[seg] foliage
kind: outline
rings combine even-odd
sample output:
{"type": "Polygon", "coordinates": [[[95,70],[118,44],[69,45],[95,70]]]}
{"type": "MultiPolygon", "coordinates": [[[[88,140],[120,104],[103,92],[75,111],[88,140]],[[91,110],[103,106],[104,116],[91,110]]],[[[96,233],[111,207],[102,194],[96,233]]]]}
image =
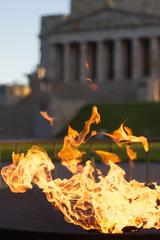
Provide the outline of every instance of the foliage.
{"type": "MultiPolygon", "coordinates": [[[[106,131],[111,132],[119,127],[122,122],[124,122],[128,127],[132,129],[134,134],[138,136],[143,135],[147,137],[159,137],[160,139],[160,103],[153,103],[147,102],[145,103],[139,103],[117,104],[103,104],[97,105],[99,113],[100,113],[101,117],[101,124],[95,128],[106,131]]],[[[84,122],[84,121],[88,119],[91,113],[92,105],[88,105],[83,108],[80,111],[76,117],[71,121],[70,125],[77,130],[81,130],[83,128],[84,122]]],[[[65,136],[67,129],[67,125],[66,128],[58,135],[61,137],[65,136]]]]}
{"type": "MultiPolygon", "coordinates": [[[[91,142],[87,144],[85,144],[81,146],[81,150],[85,152],[84,156],[84,160],[91,159],[95,159],[96,161],[100,161],[100,158],[95,154],[95,150],[99,149],[100,150],[104,150],[116,153],[119,155],[122,161],[128,161],[126,153],[124,148],[119,148],[116,144],[103,141],[104,142],[91,142]]],[[[137,155],[138,157],[137,161],[147,161],[147,159],[154,162],[160,162],[160,143],[150,143],[150,151],[146,154],[141,144],[135,144],[133,148],[137,151],[137,155]]],[[[31,144],[1,144],[0,147],[0,161],[3,162],[11,162],[12,158],[12,152],[14,151],[18,153],[25,152],[33,145],[31,144]]],[[[59,143],[49,143],[47,144],[37,144],[40,146],[44,148],[47,152],[51,159],[54,161],[58,160],[57,157],[57,153],[63,145],[59,143]]]]}

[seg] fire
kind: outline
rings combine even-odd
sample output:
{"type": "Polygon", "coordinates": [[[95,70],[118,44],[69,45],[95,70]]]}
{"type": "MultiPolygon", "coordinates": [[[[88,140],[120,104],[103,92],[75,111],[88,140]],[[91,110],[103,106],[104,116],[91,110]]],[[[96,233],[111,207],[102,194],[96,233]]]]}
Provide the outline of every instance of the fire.
{"type": "Polygon", "coordinates": [[[125,144],[126,150],[128,156],[131,160],[135,160],[137,157],[137,156],[136,152],[132,149],[131,144],[136,143],[142,143],[143,146],[146,152],[149,150],[148,142],[146,138],[142,136],[139,137],[133,136],[132,130],[124,125],[125,124],[121,124],[120,128],[119,129],[114,131],[112,134],[104,133],[104,135],[106,135],[112,138],[117,144],[117,145],[121,147],[124,143],[125,144]]]}
{"type": "Polygon", "coordinates": [[[84,64],[84,66],[86,71],[86,75],[85,79],[87,83],[88,81],[89,85],[90,87],[90,83],[94,82],[93,81],[91,77],[90,76],[90,71],[91,67],[89,62],[86,60],[84,64]]]}
{"type": "Polygon", "coordinates": [[[88,70],[90,69],[90,65],[88,61],[85,61],[85,65],[84,63],[85,67],[85,69],[88,70]]]}
{"type": "Polygon", "coordinates": [[[93,81],[93,80],[90,76],[90,72],[91,66],[89,62],[89,61],[86,60],[84,64],[84,65],[86,71],[86,75],[85,79],[88,84],[88,88],[89,87],[91,91],[96,92],[98,89],[98,84],[94,82],[93,81]]]}
{"type": "Polygon", "coordinates": [[[54,121],[56,119],[50,116],[49,115],[46,111],[40,111],[41,116],[50,123],[51,126],[53,126],[53,123],[54,121]]]}
{"type": "Polygon", "coordinates": [[[16,193],[20,192],[22,193],[26,191],[27,189],[31,189],[32,187],[32,182],[35,183],[42,188],[51,179],[51,175],[50,173],[54,168],[54,166],[51,161],[47,154],[44,150],[37,146],[33,146],[27,153],[25,156],[23,152],[22,154],[17,154],[13,153],[12,156],[13,163],[8,166],[4,167],[1,172],[2,175],[5,181],[9,186],[12,192],[16,192],[16,193]]]}
{"type": "MultiPolygon", "coordinates": [[[[82,157],[84,153],[78,149],[88,138],[97,134],[97,131],[91,131],[91,125],[100,123],[100,116],[96,107],[94,105],[90,119],[86,121],[83,130],[79,132],[69,127],[67,135],[64,140],[64,144],[62,149],[58,154],[62,164],[68,168],[73,174],[71,178],[67,179],[53,178],[51,172],[55,168],[54,164],[50,159],[44,149],[34,146],[25,154],[17,154],[13,153],[12,157],[13,163],[3,168],[1,173],[5,181],[9,186],[12,192],[24,192],[33,187],[35,183],[46,195],[47,199],[63,213],[66,221],[80,226],[88,230],[95,229],[104,233],[122,233],[125,227],[148,228],[155,228],[160,229],[160,206],[157,204],[160,199],[160,186],[154,183],[152,189],[145,185],[134,180],[130,181],[125,180],[125,171],[114,163],[121,161],[116,154],[98,150],[96,152],[110,168],[109,172],[103,175],[99,169],[93,167],[90,159],[84,164],[81,163],[82,157]]],[[[145,150],[148,151],[148,143],[146,138],[142,137],[137,137],[133,135],[130,129],[121,124],[121,128],[110,134],[106,134],[110,137],[119,145],[123,144],[127,144],[127,150],[129,145],[135,142],[139,142],[143,144],[145,150]]],[[[128,151],[133,151],[129,149],[128,151]]]]}
{"type": "Polygon", "coordinates": [[[114,153],[107,152],[105,151],[97,150],[95,151],[97,155],[99,155],[104,163],[108,165],[109,161],[112,160],[112,162],[117,163],[121,161],[118,155],[114,153]]]}
{"type": "MultiPolygon", "coordinates": [[[[61,159],[62,165],[66,166],[71,172],[76,173],[77,171],[77,166],[81,161],[81,159],[84,153],[77,149],[83,143],[84,143],[86,136],[89,134],[91,125],[95,123],[98,124],[100,121],[100,116],[97,110],[97,108],[98,107],[94,106],[92,112],[91,118],[87,121],[85,123],[84,129],[79,133],[75,130],[70,127],[68,129],[68,134],[64,139],[64,144],[62,150],[58,153],[58,157],[61,159]]],[[[91,132],[91,137],[93,134],[93,132],[91,132]]],[[[95,132],[94,135],[96,134],[95,132]]]]}

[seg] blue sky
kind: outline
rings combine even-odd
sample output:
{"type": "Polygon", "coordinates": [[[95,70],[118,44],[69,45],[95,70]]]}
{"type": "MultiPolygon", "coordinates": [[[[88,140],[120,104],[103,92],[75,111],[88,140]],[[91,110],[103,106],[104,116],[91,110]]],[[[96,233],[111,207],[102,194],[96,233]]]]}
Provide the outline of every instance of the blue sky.
{"type": "Polygon", "coordinates": [[[38,35],[40,31],[40,17],[43,15],[47,15],[63,13],[66,14],[69,12],[70,6],[69,7],[70,0],[1,0],[0,29],[1,32],[0,37],[0,84],[9,84],[17,82],[22,83],[26,82],[25,74],[31,72],[35,68],[39,61],[39,46],[40,48],[39,42],[38,35]]]}

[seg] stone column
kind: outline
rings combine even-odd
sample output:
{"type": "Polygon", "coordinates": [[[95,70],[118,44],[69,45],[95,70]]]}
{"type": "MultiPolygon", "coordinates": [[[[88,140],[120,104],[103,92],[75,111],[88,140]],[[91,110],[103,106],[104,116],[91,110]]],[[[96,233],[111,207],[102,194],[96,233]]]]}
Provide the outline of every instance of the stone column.
{"type": "Polygon", "coordinates": [[[98,42],[97,45],[97,65],[96,63],[97,67],[97,82],[103,82],[105,78],[105,66],[106,62],[105,53],[105,43],[101,41],[102,42],[98,42]]]}
{"type": "Polygon", "coordinates": [[[52,55],[51,63],[52,61],[51,72],[51,73],[53,81],[56,81],[57,79],[57,74],[58,76],[57,72],[57,68],[60,67],[56,65],[58,65],[57,62],[57,54],[58,56],[57,51],[57,47],[58,46],[54,45],[52,47],[51,54],[52,52],[51,56],[52,55]]]}
{"type": "Polygon", "coordinates": [[[123,52],[122,41],[120,40],[116,40],[114,43],[114,77],[116,80],[120,80],[122,79],[123,81],[123,66],[124,68],[123,63],[123,52]]]}
{"type": "Polygon", "coordinates": [[[132,44],[132,77],[134,80],[138,80],[139,78],[139,81],[142,76],[142,63],[143,65],[142,60],[143,62],[142,55],[141,44],[140,39],[133,39],[132,44]]]}
{"type": "Polygon", "coordinates": [[[71,56],[71,50],[70,43],[65,43],[64,46],[64,82],[66,83],[70,82],[71,74],[71,60],[70,62],[71,56]]]}
{"type": "Polygon", "coordinates": [[[160,69],[160,55],[159,57],[160,51],[160,43],[158,38],[155,37],[151,39],[150,42],[150,51],[151,67],[151,76],[156,77],[158,77],[160,72],[159,67],[160,69]]]}
{"type": "Polygon", "coordinates": [[[88,60],[87,45],[87,43],[86,42],[82,42],[81,44],[80,42],[80,82],[85,82],[86,76],[85,62],[88,60]]]}

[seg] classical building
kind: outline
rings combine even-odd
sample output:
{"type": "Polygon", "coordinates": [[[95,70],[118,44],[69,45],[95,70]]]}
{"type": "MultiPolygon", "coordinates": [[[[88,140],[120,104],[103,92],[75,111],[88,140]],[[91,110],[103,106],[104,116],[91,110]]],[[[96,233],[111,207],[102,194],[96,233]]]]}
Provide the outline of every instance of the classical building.
{"type": "MultiPolygon", "coordinates": [[[[67,16],[46,16],[42,17],[40,37],[41,49],[41,59],[35,72],[29,75],[31,91],[30,95],[25,98],[26,90],[13,86],[12,91],[9,96],[14,95],[14,99],[10,97],[5,107],[1,105],[0,112],[0,139],[52,139],[62,128],[70,123],[70,121],[81,107],[87,103],[111,102],[152,101],[160,101],[160,0],[71,0],[71,13],[67,16]],[[53,127],[40,115],[40,111],[47,111],[50,116],[55,118],[53,127]]],[[[2,102],[8,94],[9,88],[0,87],[0,102],[2,102]]]]}
{"type": "Polygon", "coordinates": [[[136,0],[132,1],[124,0],[71,0],[71,14],[68,16],[46,16],[42,17],[42,21],[40,37],[41,43],[41,56],[40,65],[46,69],[46,79],[50,90],[54,96],[63,99],[78,100],[83,100],[88,102],[109,101],[115,102],[136,101],[160,101],[160,1],[154,0],[136,0]]]}

